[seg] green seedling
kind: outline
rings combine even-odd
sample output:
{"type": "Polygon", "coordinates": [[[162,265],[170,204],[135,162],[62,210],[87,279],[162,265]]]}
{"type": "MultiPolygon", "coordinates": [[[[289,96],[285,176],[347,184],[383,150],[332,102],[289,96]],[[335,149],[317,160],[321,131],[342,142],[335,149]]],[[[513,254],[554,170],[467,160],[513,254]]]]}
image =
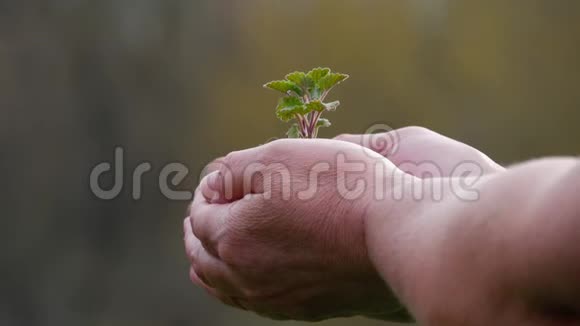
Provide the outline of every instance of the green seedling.
{"type": "Polygon", "coordinates": [[[325,102],[325,100],[331,90],[337,85],[348,78],[348,75],[339,73],[332,72],[330,68],[315,68],[307,73],[298,71],[286,75],[284,80],[271,81],[263,87],[284,93],[286,95],[280,99],[276,108],[276,114],[279,119],[285,122],[296,120],[287,133],[288,138],[317,138],[319,127],[329,127],[331,124],[329,120],[321,117],[325,111],[335,111],[340,104],[340,101],[325,102]]]}

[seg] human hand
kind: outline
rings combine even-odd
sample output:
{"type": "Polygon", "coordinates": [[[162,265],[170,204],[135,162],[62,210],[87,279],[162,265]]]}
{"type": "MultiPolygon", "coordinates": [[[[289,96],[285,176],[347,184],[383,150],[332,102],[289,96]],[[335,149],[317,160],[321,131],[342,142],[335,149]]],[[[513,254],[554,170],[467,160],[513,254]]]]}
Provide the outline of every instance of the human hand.
{"type": "Polygon", "coordinates": [[[475,163],[481,170],[482,174],[494,173],[506,170],[482,152],[468,145],[437,133],[426,128],[411,126],[390,131],[385,133],[369,134],[342,134],[333,139],[351,142],[368,148],[386,157],[401,170],[418,177],[423,178],[452,176],[458,167],[463,163],[475,163]]]}
{"type": "Polygon", "coordinates": [[[253,311],[273,319],[319,320],[342,316],[364,315],[399,320],[409,318],[369,260],[365,239],[365,220],[368,207],[372,200],[371,191],[376,180],[372,173],[377,165],[392,171],[396,168],[380,155],[357,145],[333,140],[293,140],[285,139],[247,150],[231,153],[218,163],[219,169],[202,180],[190,209],[190,216],[184,220],[185,246],[191,265],[190,276],[192,281],[226,304],[253,311]],[[359,173],[349,172],[355,168],[359,173]]]}

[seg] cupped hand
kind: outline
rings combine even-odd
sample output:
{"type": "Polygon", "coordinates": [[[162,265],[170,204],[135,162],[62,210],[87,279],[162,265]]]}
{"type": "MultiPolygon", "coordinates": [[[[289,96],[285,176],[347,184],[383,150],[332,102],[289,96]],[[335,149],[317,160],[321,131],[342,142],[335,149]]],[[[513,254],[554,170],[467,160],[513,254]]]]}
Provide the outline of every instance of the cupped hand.
{"type": "Polygon", "coordinates": [[[479,173],[486,174],[499,172],[506,170],[482,152],[466,144],[442,135],[426,128],[413,126],[398,129],[383,133],[371,134],[343,134],[334,138],[338,140],[351,142],[368,148],[386,157],[401,170],[408,173],[421,178],[448,177],[465,170],[466,165],[469,170],[478,170],[479,173]]]}
{"type": "Polygon", "coordinates": [[[287,140],[277,141],[252,149],[231,153],[215,165],[220,167],[201,181],[190,209],[190,216],[184,220],[185,246],[191,264],[190,279],[224,303],[272,318],[316,321],[334,317],[360,315],[395,319],[407,319],[405,312],[369,260],[365,239],[365,219],[376,179],[372,172],[378,167],[392,171],[397,170],[388,160],[374,152],[351,143],[331,140],[287,140]]]}

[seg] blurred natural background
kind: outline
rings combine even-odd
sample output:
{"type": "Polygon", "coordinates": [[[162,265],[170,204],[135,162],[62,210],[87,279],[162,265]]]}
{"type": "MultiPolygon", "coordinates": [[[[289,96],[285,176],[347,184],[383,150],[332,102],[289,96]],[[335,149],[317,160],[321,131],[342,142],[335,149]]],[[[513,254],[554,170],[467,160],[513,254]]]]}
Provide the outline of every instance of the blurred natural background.
{"type": "MultiPolygon", "coordinates": [[[[178,189],[192,189],[203,166],[212,159],[233,150],[256,146],[273,137],[283,137],[286,126],[273,117],[277,94],[260,88],[263,83],[293,70],[324,65],[352,76],[331,95],[342,102],[340,110],[328,116],[335,124],[321,135],[327,138],[342,132],[360,133],[376,122],[393,126],[422,125],[476,146],[504,165],[542,155],[580,154],[580,2],[575,0],[541,1],[453,0],[292,0],[0,0],[0,190],[1,215],[0,325],[93,325],[97,326],[200,325],[276,325],[281,324],[224,307],[190,284],[187,261],[182,250],[182,219],[188,202],[166,200],[156,185],[160,169],[168,162],[181,162],[189,167],[190,175],[178,189]],[[116,145],[125,147],[125,186],[119,198],[109,201],[97,200],[89,190],[89,172],[99,162],[112,161],[116,145]],[[131,200],[131,172],[142,161],[150,162],[154,169],[145,175],[142,200],[131,200]]],[[[353,325],[353,320],[333,320],[323,325],[353,325]]],[[[380,325],[384,323],[356,319],[356,325],[380,325]]],[[[113,179],[110,175],[104,178],[104,187],[113,179]]]]}

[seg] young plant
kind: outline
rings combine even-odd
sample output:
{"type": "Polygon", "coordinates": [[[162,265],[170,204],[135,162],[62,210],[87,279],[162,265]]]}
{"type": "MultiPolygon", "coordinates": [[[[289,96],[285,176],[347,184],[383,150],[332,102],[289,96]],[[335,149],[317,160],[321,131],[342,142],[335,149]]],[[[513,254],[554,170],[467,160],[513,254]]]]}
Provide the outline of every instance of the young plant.
{"type": "Polygon", "coordinates": [[[330,91],[337,85],[348,78],[348,75],[339,73],[332,72],[329,68],[315,68],[307,73],[298,71],[286,75],[284,80],[280,80],[272,81],[264,85],[264,87],[284,93],[286,95],[280,99],[276,108],[276,114],[279,119],[285,122],[296,120],[287,133],[288,138],[316,138],[320,127],[329,127],[331,124],[329,120],[321,117],[325,111],[335,111],[340,104],[340,101],[324,102],[330,91]]]}

